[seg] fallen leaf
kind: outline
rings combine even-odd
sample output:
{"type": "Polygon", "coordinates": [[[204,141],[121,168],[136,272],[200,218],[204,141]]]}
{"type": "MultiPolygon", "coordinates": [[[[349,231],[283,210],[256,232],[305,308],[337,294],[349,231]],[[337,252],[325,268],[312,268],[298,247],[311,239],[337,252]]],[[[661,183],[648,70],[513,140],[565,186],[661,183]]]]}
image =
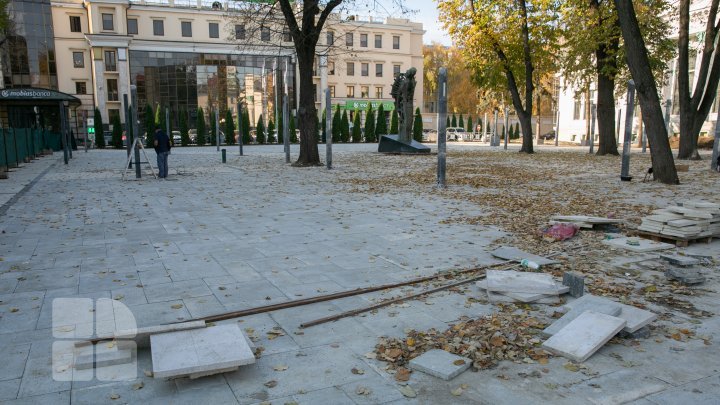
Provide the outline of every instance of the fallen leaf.
{"type": "Polygon", "coordinates": [[[119,301],[120,300],[124,299],[124,295],[120,294],[118,295],[116,295],[116,297],[114,299],[119,301]]]}
{"type": "Polygon", "coordinates": [[[265,383],[263,384],[267,387],[270,388],[274,388],[279,383],[275,380],[272,380],[265,383]]]}
{"type": "Polygon", "coordinates": [[[455,389],[451,390],[451,394],[455,396],[459,396],[462,395],[463,391],[462,387],[458,387],[455,389]]]}
{"type": "Polygon", "coordinates": [[[362,386],[358,386],[355,391],[356,394],[359,395],[369,395],[373,392],[372,391],[370,388],[362,386]]]}
{"type": "Polygon", "coordinates": [[[544,357],[537,359],[538,363],[542,365],[548,364],[548,358],[544,357]]]}
{"type": "Polygon", "coordinates": [[[183,308],[183,304],[174,304],[170,306],[172,307],[170,308],[174,309],[178,309],[183,308]]]}
{"type": "Polygon", "coordinates": [[[392,348],[394,349],[390,349],[385,352],[386,357],[387,357],[393,360],[402,355],[402,350],[398,348],[392,348]]]}
{"type": "Polygon", "coordinates": [[[365,372],[363,369],[353,368],[351,370],[352,374],[358,375],[362,375],[366,373],[365,372]]]}
{"type": "Polygon", "coordinates": [[[404,385],[406,386],[401,386],[399,389],[402,394],[406,397],[411,398],[415,398],[417,395],[413,388],[408,385],[404,385]]]}
{"type": "Polygon", "coordinates": [[[396,370],[395,376],[395,380],[400,382],[404,382],[409,380],[411,371],[409,369],[402,367],[401,367],[396,370]]]}
{"type": "Polygon", "coordinates": [[[153,372],[149,370],[144,370],[144,375],[148,377],[153,377],[153,372]]]}
{"type": "Polygon", "coordinates": [[[115,347],[116,343],[115,341],[111,342],[110,342],[106,344],[107,349],[108,348],[112,348],[115,347]]]}
{"type": "Polygon", "coordinates": [[[466,363],[465,360],[461,359],[458,359],[453,362],[454,365],[459,366],[464,365],[466,363]]]}
{"type": "Polygon", "coordinates": [[[137,383],[132,386],[132,390],[137,390],[135,391],[142,389],[144,386],[144,382],[140,381],[142,382],[137,383]]]}
{"type": "Polygon", "coordinates": [[[284,371],[288,369],[288,366],[286,365],[277,365],[279,366],[275,366],[272,368],[276,371],[284,371]]]}
{"type": "Polygon", "coordinates": [[[375,359],[377,358],[377,354],[373,352],[369,352],[365,354],[364,357],[370,359],[375,359]]]}
{"type": "Polygon", "coordinates": [[[119,399],[121,395],[114,393],[110,395],[110,399],[113,400],[119,399]]]}
{"type": "Polygon", "coordinates": [[[11,308],[10,311],[12,313],[18,312],[20,310],[17,308],[11,308]]]}
{"type": "Polygon", "coordinates": [[[562,366],[566,369],[572,372],[576,372],[579,371],[580,368],[575,364],[571,363],[566,363],[562,366]]]}

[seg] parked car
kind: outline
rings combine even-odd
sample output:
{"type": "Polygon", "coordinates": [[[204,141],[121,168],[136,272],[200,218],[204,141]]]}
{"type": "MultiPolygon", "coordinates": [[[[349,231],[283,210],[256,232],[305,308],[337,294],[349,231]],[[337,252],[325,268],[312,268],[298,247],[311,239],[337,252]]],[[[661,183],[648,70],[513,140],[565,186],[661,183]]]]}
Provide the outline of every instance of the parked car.
{"type": "Polygon", "coordinates": [[[435,142],[437,139],[437,131],[433,129],[423,129],[422,137],[422,141],[425,142],[435,142]]]}
{"type": "Polygon", "coordinates": [[[172,131],[172,140],[173,144],[179,146],[181,143],[181,132],[179,131],[172,131]]]}
{"type": "Polygon", "coordinates": [[[468,133],[466,132],[464,128],[460,127],[448,127],[446,130],[446,134],[448,142],[449,141],[464,141],[468,133]]]}
{"type": "Polygon", "coordinates": [[[190,129],[188,132],[189,137],[190,139],[190,143],[191,143],[195,144],[197,141],[197,129],[190,129]]]}

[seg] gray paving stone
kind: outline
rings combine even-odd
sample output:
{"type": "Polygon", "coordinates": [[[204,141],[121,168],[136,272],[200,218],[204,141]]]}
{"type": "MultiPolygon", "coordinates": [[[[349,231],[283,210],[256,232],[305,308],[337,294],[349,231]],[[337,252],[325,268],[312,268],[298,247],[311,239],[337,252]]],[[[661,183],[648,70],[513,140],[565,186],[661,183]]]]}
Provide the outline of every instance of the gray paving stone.
{"type": "Polygon", "coordinates": [[[574,320],[580,316],[586,311],[591,311],[612,316],[619,316],[622,311],[622,307],[620,305],[608,300],[600,302],[591,300],[577,300],[571,309],[559,319],[543,330],[543,334],[547,336],[551,336],[556,334],[574,320]]]}
{"type": "Polygon", "coordinates": [[[576,300],[567,302],[564,307],[571,310],[578,307],[591,308],[600,308],[610,304],[618,305],[621,309],[620,313],[613,316],[626,320],[627,324],[622,330],[627,333],[633,333],[651,323],[657,319],[657,314],[650,311],[645,310],[629,305],[622,304],[605,298],[591,295],[586,295],[576,300]]]}
{"type": "Polygon", "coordinates": [[[616,248],[620,248],[636,252],[648,252],[666,250],[675,248],[675,245],[659,242],[651,241],[647,239],[639,238],[614,238],[616,239],[603,240],[604,243],[616,248]],[[627,244],[628,240],[638,241],[638,245],[627,244]]]}
{"type": "Polygon", "coordinates": [[[0,356],[3,360],[3,367],[0,367],[0,381],[15,379],[22,377],[25,368],[25,364],[29,354],[31,346],[28,342],[24,344],[10,345],[0,345],[0,356]]]}
{"type": "Polygon", "coordinates": [[[543,273],[509,271],[488,270],[486,273],[486,287],[488,291],[501,293],[503,292],[534,293],[558,295],[558,288],[551,275],[543,273]]]}
{"type": "Polygon", "coordinates": [[[70,390],[58,392],[34,396],[29,396],[13,400],[5,401],[2,404],[9,405],[33,405],[56,404],[60,405],[65,404],[70,404],[71,397],[70,390]]]}
{"type": "Polygon", "coordinates": [[[674,265],[683,266],[691,266],[699,264],[701,262],[697,258],[679,255],[677,254],[660,254],[660,258],[674,265]]]}
{"type": "Polygon", "coordinates": [[[578,362],[583,362],[599,349],[621,330],[625,326],[626,321],[612,316],[592,311],[585,311],[573,320],[542,344],[543,348],[578,362]]]}
{"type": "Polygon", "coordinates": [[[720,375],[715,375],[677,387],[673,387],[645,397],[654,404],[669,405],[684,403],[703,405],[712,405],[717,404],[720,393],[720,375]]]}
{"type": "Polygon", "coordinates": [[[255,358],[240,329],[236,324],[225,324],[212,327],[160,334],[150,336],[153,362],[153,373],[156,378],[164,378],[190,375],[190,376],[214,372],[226,372],[236,367],[255,363],[255,358]]]}
{"type": "Polygon", "coordinates": [[[14,379],[12,380],[0,381],[0,401],[16,399],[17,395],[21,381],[21,379],[14,379]]]}
{"type": "Polygon", "coordinates": [[[472,363],[470,359],[456,355],[440,349],[432,349],[411,360],[409,364],[411,368],[431,375],[447,381],[452,379],[470,367],[472,363]],[[455,364],[461,362],[461,364],[455,364]]]}
{"type": "Polygon", "coordinates": [[[192,298],[196,297],[212,295],[211,291],[202,279],[196,279],[194,280],[189,280],[173,282],[165,284],[155,284],[144,287],[145,295],[150,303],[166,301],[177,299],[192,298]]]}

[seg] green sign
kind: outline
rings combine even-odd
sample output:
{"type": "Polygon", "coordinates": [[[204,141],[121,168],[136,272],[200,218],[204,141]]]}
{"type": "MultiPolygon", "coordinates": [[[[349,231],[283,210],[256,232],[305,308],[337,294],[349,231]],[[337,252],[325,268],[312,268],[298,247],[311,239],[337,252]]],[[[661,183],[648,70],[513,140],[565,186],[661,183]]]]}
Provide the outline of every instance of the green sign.
{"type": "Polygon", "coordinates": [[[92,126],[87,128],[89,134],[94,134],[95,132],[94,126],[93,128],[92,126]]]}
{"type": "Polygon", "coordinates": [[[367,110],[369,104],[372,106],[373,110],[377,110],[382,102],[383,108],[386,111],[391,111],[395,109],[394,102],[392,101],[368,100],[366,99],[356,99],[352,100],[347,100],[343,106],[341,103],[341,108],[347,110],[367,110]]]}

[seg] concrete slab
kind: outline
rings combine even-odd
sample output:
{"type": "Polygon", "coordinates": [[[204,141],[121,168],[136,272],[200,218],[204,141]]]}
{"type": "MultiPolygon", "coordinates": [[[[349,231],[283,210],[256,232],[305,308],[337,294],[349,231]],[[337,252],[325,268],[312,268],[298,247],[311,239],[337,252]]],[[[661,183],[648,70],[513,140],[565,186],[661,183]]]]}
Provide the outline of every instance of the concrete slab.
{"type": "Polygon", "coordinates": [[[602,305],[608,303],[612,303],[618,305],[621,309],[620,313],[616,316],[627,321],[627,325],[623,328],[623,332],[634,333],[657,319],[657,315],[650,311],[645,310],[629,305],[622,304],[605,298],[592,295],[584,295],[583,297],[565,304],[563,308],[571,309],[580,306],[585,306],[590,307],[602,305]]]}
{"type": "MultiPolygon", "coordinates": [[[[516,303],[521,301],[506,294],[514,294],[512,293],[499,293],[487,291],[487,297],[489,301],[494,302],[516,303]]],[[[549,295],[545,295],[543,298],[539,298],[534,300],[526,303],[537,304],[557,304],[561,302],[558,296],[549,295]]],[[[523,294],[521,293],[515,293],[518,294],[523,294]]]]}
{"type": "Polygon", "coordinates": [[[408,364],[411,368],[442,379],[447,381],[452,379],[470,367],[472,363],[470,359],[456,355],[440,349],[433,349],[411,360],[408,364]]]}
{"type": "MultiPolygon", "coordinates": [[[[558,296],[555,294],[531,293],[507,292],[509,291],[498,292],[494,292],[488,292],[488,296],[496,299],[497,300],[502,300],[502,297],[496,297],[501,295],[510,298],[515,301],[529,303],[541,300],[545,303],[552,303],[559,302],[558,296]]],[[[481,290],[487,290],[487,280],[481,280],[475,283],[481,290]]],[[[563,294],[568,292],[570,288],[566,286],[557,285],[557,290],[558,294],[563,294]]]]}
{"type": "Polygon", "coordinates": [[[555,264],[559,263],[558,261],[535,255],[521,250],[514,247],[507,246],[503,246],[491,252],[493,256],[506,260],[521,261],[519,260],[527,259],[536,263],[541,266],[546,265],[555,264]]]}
{"type": "Polygon", "coordinates": [[[697,259],[692,257],[684,256],[676,254],[661,254],[659,257],[673,265],[682,266],[684,267],[696,265],[701,262],[697,259]]]}
{"type": "Polygon", "coordinates": [[[75,369],[82,370],[130,363],[135,358],[131,349],[120,349],[115,345],[109,348],[104,344],[99,344],[95,346],[95,353],[84,354],[76,357],[74,364],[75,369]]]}
{"type": "Polygon", "coordinates": [[[558,354],[577,362],[582,362],[586,360],[606,343],[621,330],[626,324],[625,320],[604,314],[592,311],[585,311],[546,341],[542,344],[542,348],[558,354]]]}
{"type": "Polygon", "coordinates": [[[618,238],[606,240],[603,240],[604,243],[613,247],[620,248],[637,252],[646,252],[666,250],[675,248],[675,245],[659,242],[652,241],[640,238],[629,238],[626,237],[622,238],[618,238]],[[631,243],[637,242],[637,246],[631,243]],[[627,243],[629,240],[631,244],[627,243]]]}
{"type": "Polygon", "coordinates": [[[590,300],[586,300],[581,302],[576,303],[573,308],[549,326],[543,330],[543,335],[550,336],[554,335],[564,328],[574,320],[580,316],[586,311],[591,310],[597,313],[613,316],[618,316],[622,310],[620,306],[611,301],[594,302],[590,300]]]}
{"type": "Polygon", "coordinates": [[[242,332],[237,324],[225,324],[213,327],[161,334],[151,336],[151,343],[153,370],[155,377],[160,378],[177,377],[213,371],[221,372],[225,369],[255,363],[255,357],[242,332]]]}
{"type": "Polygon", "coordinates": [[[537,273],[509,271],[488,270],[486,274],[487,288],[488,291],[499,292],[536,293],[558,295],[558,288],[551,275],[543,273],[537,273]]]}

